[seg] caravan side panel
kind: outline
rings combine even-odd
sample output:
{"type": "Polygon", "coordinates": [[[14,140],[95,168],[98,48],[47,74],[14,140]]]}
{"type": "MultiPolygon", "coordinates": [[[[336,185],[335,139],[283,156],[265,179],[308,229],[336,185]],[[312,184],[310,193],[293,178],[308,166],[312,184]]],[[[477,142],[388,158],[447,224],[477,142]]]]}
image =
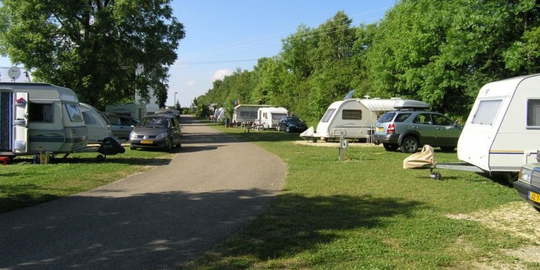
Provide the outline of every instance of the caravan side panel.
{"type": "Polygon", "coordinates": [[[536,151],[540,149],[540,76],[526,77],[518,86],[510,103],[508,108],[490,151],[490,168],[492,171],[513,172],[517,172],[522,165],[528,163],[536,162],[536,151]]]}
{"type": "Polygon", "coordinates": [[[470,113],[458,143],[458,158],[478,167],[487,172],[516,172],[526,160],[525,153],[532,146],[530,142],[534,132],[525,128],[526,112],[525,96],[530,95],[531,91],[527,89],[540,82],[525,82],[526,78],[534,77],[519,77],[487,84],[481,88],[470,113]]]}

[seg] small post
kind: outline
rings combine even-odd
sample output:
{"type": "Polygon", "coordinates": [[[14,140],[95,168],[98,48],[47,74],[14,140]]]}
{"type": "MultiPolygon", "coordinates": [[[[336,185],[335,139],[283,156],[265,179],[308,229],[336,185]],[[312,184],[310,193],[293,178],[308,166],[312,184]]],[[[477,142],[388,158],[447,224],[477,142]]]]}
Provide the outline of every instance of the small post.
{"type": "Polygon", "coordinates": [[[340,135],[339,153],[339,161],[343,161],[344,159],[344,136],[342,135],[340,135]]]}

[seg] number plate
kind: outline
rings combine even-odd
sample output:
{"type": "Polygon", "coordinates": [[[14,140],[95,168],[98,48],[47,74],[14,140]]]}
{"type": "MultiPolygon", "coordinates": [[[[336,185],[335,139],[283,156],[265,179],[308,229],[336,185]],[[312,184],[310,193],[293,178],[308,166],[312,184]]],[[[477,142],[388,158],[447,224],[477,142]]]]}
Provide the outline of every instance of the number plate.
{"type": "Polygon", "coordinates": [[[540,203],[540,194],[530,191],[529,192],[528,196],[530,200],[535,202],[540,203]]]}
{"type": "Polygon", "coordinates": [[[153,141],[149,140],[141,140],[140,143],[143,144],[153,144],[153,141]]]}
{"type": "Polygon", "coordinates": [[[379,132],[383,132],[384,131],[384,127],[378,127],[377,130],[379,132]]]}

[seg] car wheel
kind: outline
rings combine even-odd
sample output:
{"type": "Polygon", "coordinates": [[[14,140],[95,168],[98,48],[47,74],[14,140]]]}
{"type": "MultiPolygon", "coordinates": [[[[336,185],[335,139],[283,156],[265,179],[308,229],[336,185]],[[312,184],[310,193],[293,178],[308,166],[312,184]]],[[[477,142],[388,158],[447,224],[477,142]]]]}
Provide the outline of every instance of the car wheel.
{"type": "Polygon", "coordinates": [[[291,131],[291,128],[290,127],[286,127],[285,131],[288,133],[292,132],[291,131]]]}
{"type": "Polygon", "coordinates": [[[399,146],[395,144],[383,143],[383,146],[386,151],[393,151],[397,150],[398,147],[399,146]]]}
{"type": "Polygon", "coordinates": [[[401,146],[401,151],[404,153],[415,153],[418,149],[418,139],[412,136],[409,136],[404,139],[401,146]]]}

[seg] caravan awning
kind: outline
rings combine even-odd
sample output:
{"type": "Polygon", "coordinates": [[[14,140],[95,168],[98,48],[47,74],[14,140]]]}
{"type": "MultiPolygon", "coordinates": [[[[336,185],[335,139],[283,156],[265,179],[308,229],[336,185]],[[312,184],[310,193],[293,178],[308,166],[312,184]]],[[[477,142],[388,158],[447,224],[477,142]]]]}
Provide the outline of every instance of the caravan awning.
{"type": "Polygon", "coordinates": [[[400,100],[402,99],[359,99],[358,102],[362,103],[365,107],[374,112],[389,111],[394,110],[395,103],[400,100]]]}

